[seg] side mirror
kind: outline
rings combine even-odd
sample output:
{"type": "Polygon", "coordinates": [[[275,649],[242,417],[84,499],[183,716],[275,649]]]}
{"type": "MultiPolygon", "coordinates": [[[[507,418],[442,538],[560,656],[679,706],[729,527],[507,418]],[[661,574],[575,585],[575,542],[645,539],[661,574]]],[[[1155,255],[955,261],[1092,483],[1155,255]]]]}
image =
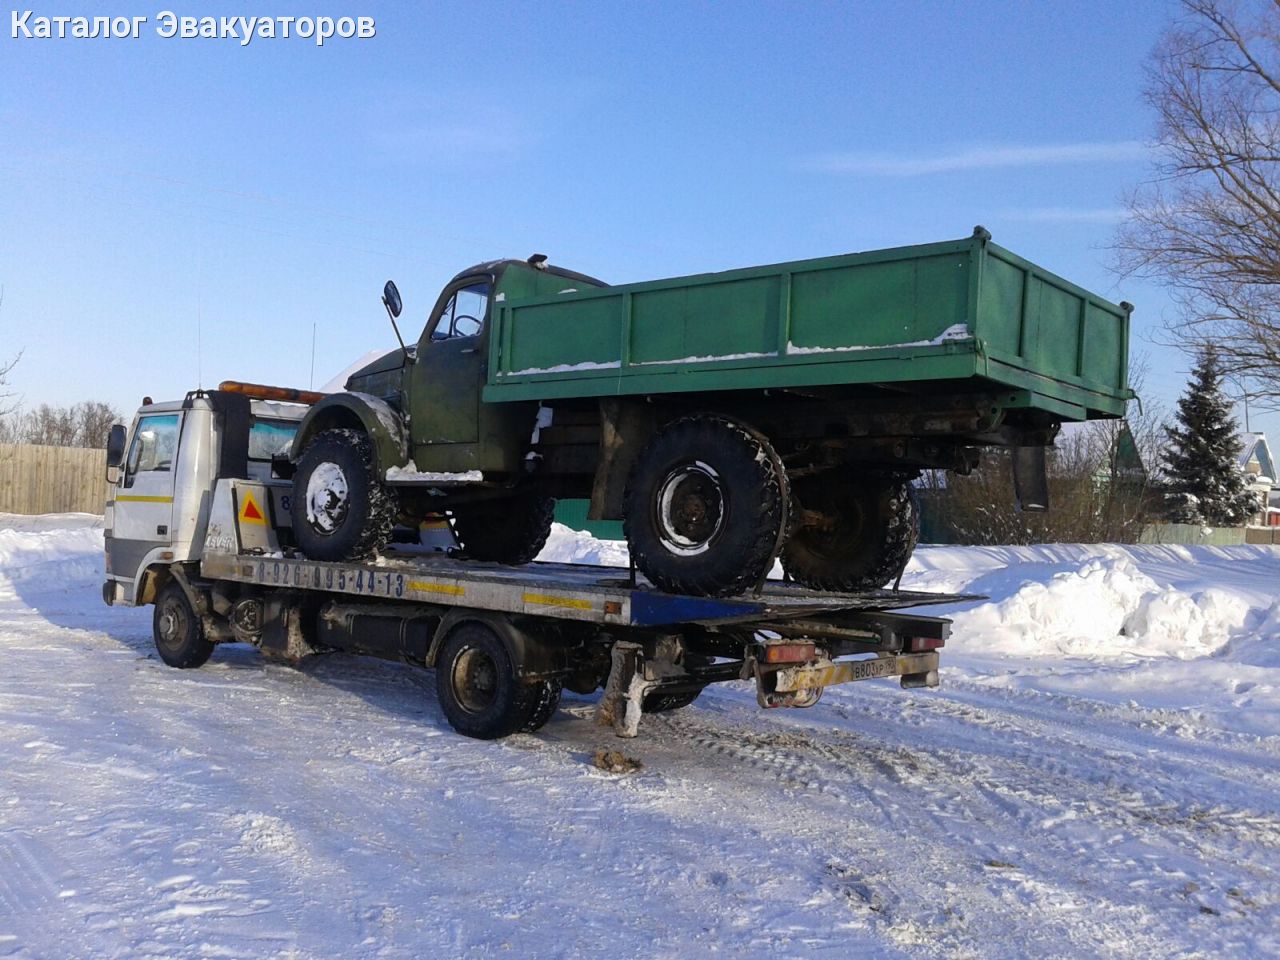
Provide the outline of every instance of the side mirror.
{"type": "Polygon", "coordinates": [[[400,344],[406,363],[411,360],[411,355],[403,340],[396,322],[403,309],[401,297],[394,281],[388,280],[384,286],[382,301],[392,324],[396,337],[400,344]]]}
{"type": "Polygon", "coordinates": [[[107,468],[120,467],[124,460],[126,436],[127,432],[126,427],[120,423],[111,426],[108,436],[106,458],[107,468]]]}
{"type": "Polygon", "coordinates": [[[382,301],[388,312],[393,320],[398,319],[402,312],[403,307],[401,296],[394,281],[388,280],[384,287],[382,301]]]}

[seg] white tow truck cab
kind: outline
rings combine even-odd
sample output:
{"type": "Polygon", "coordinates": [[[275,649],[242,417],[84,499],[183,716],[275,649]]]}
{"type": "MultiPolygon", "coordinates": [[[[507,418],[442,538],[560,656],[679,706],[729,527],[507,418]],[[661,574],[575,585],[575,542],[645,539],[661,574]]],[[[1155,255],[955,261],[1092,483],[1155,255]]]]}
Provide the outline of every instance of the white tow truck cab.
{"type": "Polygon", "coordinates": [[[457,558],[447,524],[435,550],[412,531],[409,544],[360,561],[311,561],[294,549],[290,520],[291,468],[284,454],[308,405],[321,395],[226,381],[217,391],[194,391],[181,401],[144,404],[127,432],[114,427],[107,452],[111,495],[106,507],[106,604],[154,605],[153,630],[158,654],[170,667],[191,668],[205,664],[219,642],[251,642],[265,654],[294,662],[316,653],[340,649],[435,669],[440,706],[453,728],[471,737],[494,738],[537,729],[555,714],[563,687],[583,694],[605,688],[596,716],[622,736],[635,736],[642,714],[688,706],[710,682],[753,679],[761,707],[812,707],[827,685],[896,676],[904,687],[936,687],[940,649],[949,634],[950,621],[895,609],[957,601],[958,596],[891,590],[836,595],[769,580],[756,593],[722,599],[666,594],[639,581],[634,569],[552,563],[506,566],[457,558]]]}
{"type": "MultiPolygon", "coordinates": [[[[302,404],[259,399],[227,391],[195,391],[182,400],[145,404],[138,411],[126,435],[122,426],[113,431],[108,467],[111,492],[104,508],[106,579],[103,598],[108,604],[135,605],[154,603],[157,587],[174,564],[199,562],[204,547],[216,478],[241,478],[264,482],[273,479],[272,457],[286,457],[298,424],[308,408],[302,404]]],[[[289,483],[270,486],[274,514],[287,527],[289,516],[289,483]]]]}

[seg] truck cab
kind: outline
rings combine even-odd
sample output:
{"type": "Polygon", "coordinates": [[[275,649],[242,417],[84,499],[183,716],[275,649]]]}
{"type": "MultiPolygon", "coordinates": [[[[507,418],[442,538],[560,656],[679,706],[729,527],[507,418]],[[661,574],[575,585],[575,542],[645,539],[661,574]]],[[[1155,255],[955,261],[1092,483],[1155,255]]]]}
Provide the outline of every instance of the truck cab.
{"type": "MultiPolygon", "coordinates": [[[[330,429],[361,429],[371,437],[375,470],[380,474],[413,462],[421,473],[465,473],[475,471],[509,480],[520,471],[537,414],[537,404],[484,404],[481,395],[489,367],[491,319],[497,305],[510,301],[558,295],[606,285],[601,281],[573,271],[546,265],[545,261],[495,260],[475,265],[459,272],[442,288],[425,317],[418,339],[402,349],[394,349],[351,375],[344,392],[332,394],[315,404],[294,441],[293,456],[297,461],[317,434],[330,429]],[[389,431],[388,424],[404,425],[389,431]]],[[[425,485],[430,481],[399,480],[400,489],[425,485]]],[[[395,319],[401,314],[397,301],[395,319]]]]}
{"type": "MultiPolygon", "coordinates": [[[[143,404],[127,431],[121,424],[113,429],[108,454],[108,479],[111,485],[104,518],[106,577],[103,595],[109,604],[136,605],[154,602],[157,570],[197,560],[207,534],[212,488],[215,477],[236,477],[265,481],[277,478],[273,458],[286,457],[306,408],[300,404],[255,399],[225,391],[194,391],[180,401],[143,404]]],[[[287,480],[271,486],[272,498],[261,506],[288,522],[290,488],[287,480]]]]}

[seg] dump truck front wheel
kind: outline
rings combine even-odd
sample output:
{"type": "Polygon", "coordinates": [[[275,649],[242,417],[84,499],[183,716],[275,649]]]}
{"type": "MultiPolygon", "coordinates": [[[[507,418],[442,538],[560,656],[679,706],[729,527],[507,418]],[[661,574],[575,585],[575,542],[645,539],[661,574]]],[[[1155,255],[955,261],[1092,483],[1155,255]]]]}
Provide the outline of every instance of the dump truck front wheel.
{"type": "Polygon", "coordinates": [[[766,575],[776,553],[787,512],[787,482],[777,457],[766,438],[746,426],[728,418],[710,415],[678,419],[662,429],[641,454],[629,478],[623,527],[636,566],[656,587],[671,592],[710,596],[729,596],[751,588],[766,575]]]}
{"type": "Polygon", "coordinates": [[[851,478],[845,473],[834,473],[806,478],[793,486],[795,524],[780,557],[785,571],[800,584],[814,589],[836,591],[855,591],[880,588],[896,579],[908,563],[919,536],[919,509],[913,486],[906,480],[885,478],[851,478]]]}
{"type": "Polygon", "coordinates": [[[292,529],[299,548],[309,558],[322,561],[360,560],[387,544],[397,513],[395,495],[380,483],[374,472],[372,447],[366,434],[354,429],[335,429],[320,432],[303,452],[294,475],[291,511],[292,529]]]}
{"type": "Polygon", "coordinates": [[[454,534],[465,553],[473,559],[516,565],[531,562],[543,548],[551,531],[555,506],[554,498],[524,492],[516,497],[462,505],[451,510],[451,523],[454,534]]]}

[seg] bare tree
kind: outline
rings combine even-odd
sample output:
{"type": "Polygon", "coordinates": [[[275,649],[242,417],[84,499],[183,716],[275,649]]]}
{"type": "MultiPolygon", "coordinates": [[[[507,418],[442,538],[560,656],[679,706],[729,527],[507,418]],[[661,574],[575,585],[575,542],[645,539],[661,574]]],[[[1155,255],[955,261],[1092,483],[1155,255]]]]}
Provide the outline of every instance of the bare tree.
{"type": "Polygon", "coordinates": [[[103,401],[86,401],[76,404],[73,408],[77,425],[77,446],[105,449],[111,426],[122,419],[120,413],[103,401]]]}
{"type": "Polygon", "coordinates": [[[25,412],[19,411],[0,423],[0,442],[40,444],[44,445],[104,448],[111,425],[122,418],[109,404],[99,401],[87,401],[68,406],[53,406],[46,404],[25,412]]]}
{"type": "MultiPolygon", "coordinates": [[[[5,389],[7,385],[9,375],[21,356],[21,352],[7,360],[0,360],[0,437],[1,439],[8,424],[6,417],[11,414],[15,406],[13,402],[13,395],[5,389]]],[[[4,296],[4,287],[0,284],[0,308],[3,308],[4,296]]]]}
{"type": "Polygon", "coordinates": [[[55,446],[76,446],[77,427],[72,409],[68,407],[54,407],[47,404],[43,404],[24,415],[23,442],[55,446]]]}
{"type": "MultiPolygon", "coordinates": [[[[1046,513],[1021,513],[1015,510],[1012,470],[1007,451],[985,452],[981,465],[970,477],[926,473],[920,488],[926,511],[925,536],[941,536],[954,543],[991,545],[1066,542],[1137,542],[1146,527],[1160,516],[1161,505],[1159,468],[1166,448],[1167,408],[1154,401],[1130,403],[1126,418],[1065,425],[1047,456],[1050,508],[1046,513]]],[[[1131,360],[1129,382],[1141,397],[1149,369],[1148,357],[1140,355],[1131,360]]]]}
{"type": "Polygon", "coordinates": [[[1184,16],[1162,36],[1148,69],[1147,100],[1157,113],[1157,175],[1129,198],[1130,219],[1121,229],[1117,243],[1123,270],[1167,283],[1183,309],[1173,328],[1181,344],[1194,351],[1212,343],[1226,374],[1243,387],[1246,395],[1280,406],[1280,3],[1251,0],[1180,0],[1184,16]]]}
{"type": "Polygon", "coordinates": [[[1122,420],[1088,423],[1059,437],[1050,455],[1048,476],[1051,508],[1045,513],[1022,513],[1015,510],[1009,452],[1001,450],[986,454],[980,467],[969,476],[927,477],[924,497],[931,528],[924,536],[941,536],[954,543],[988,545],[1069,542],[1137,542],[1159,502],[1152,494],[1150,472],[1134,466],[1132,430],[1122,420]]]}

